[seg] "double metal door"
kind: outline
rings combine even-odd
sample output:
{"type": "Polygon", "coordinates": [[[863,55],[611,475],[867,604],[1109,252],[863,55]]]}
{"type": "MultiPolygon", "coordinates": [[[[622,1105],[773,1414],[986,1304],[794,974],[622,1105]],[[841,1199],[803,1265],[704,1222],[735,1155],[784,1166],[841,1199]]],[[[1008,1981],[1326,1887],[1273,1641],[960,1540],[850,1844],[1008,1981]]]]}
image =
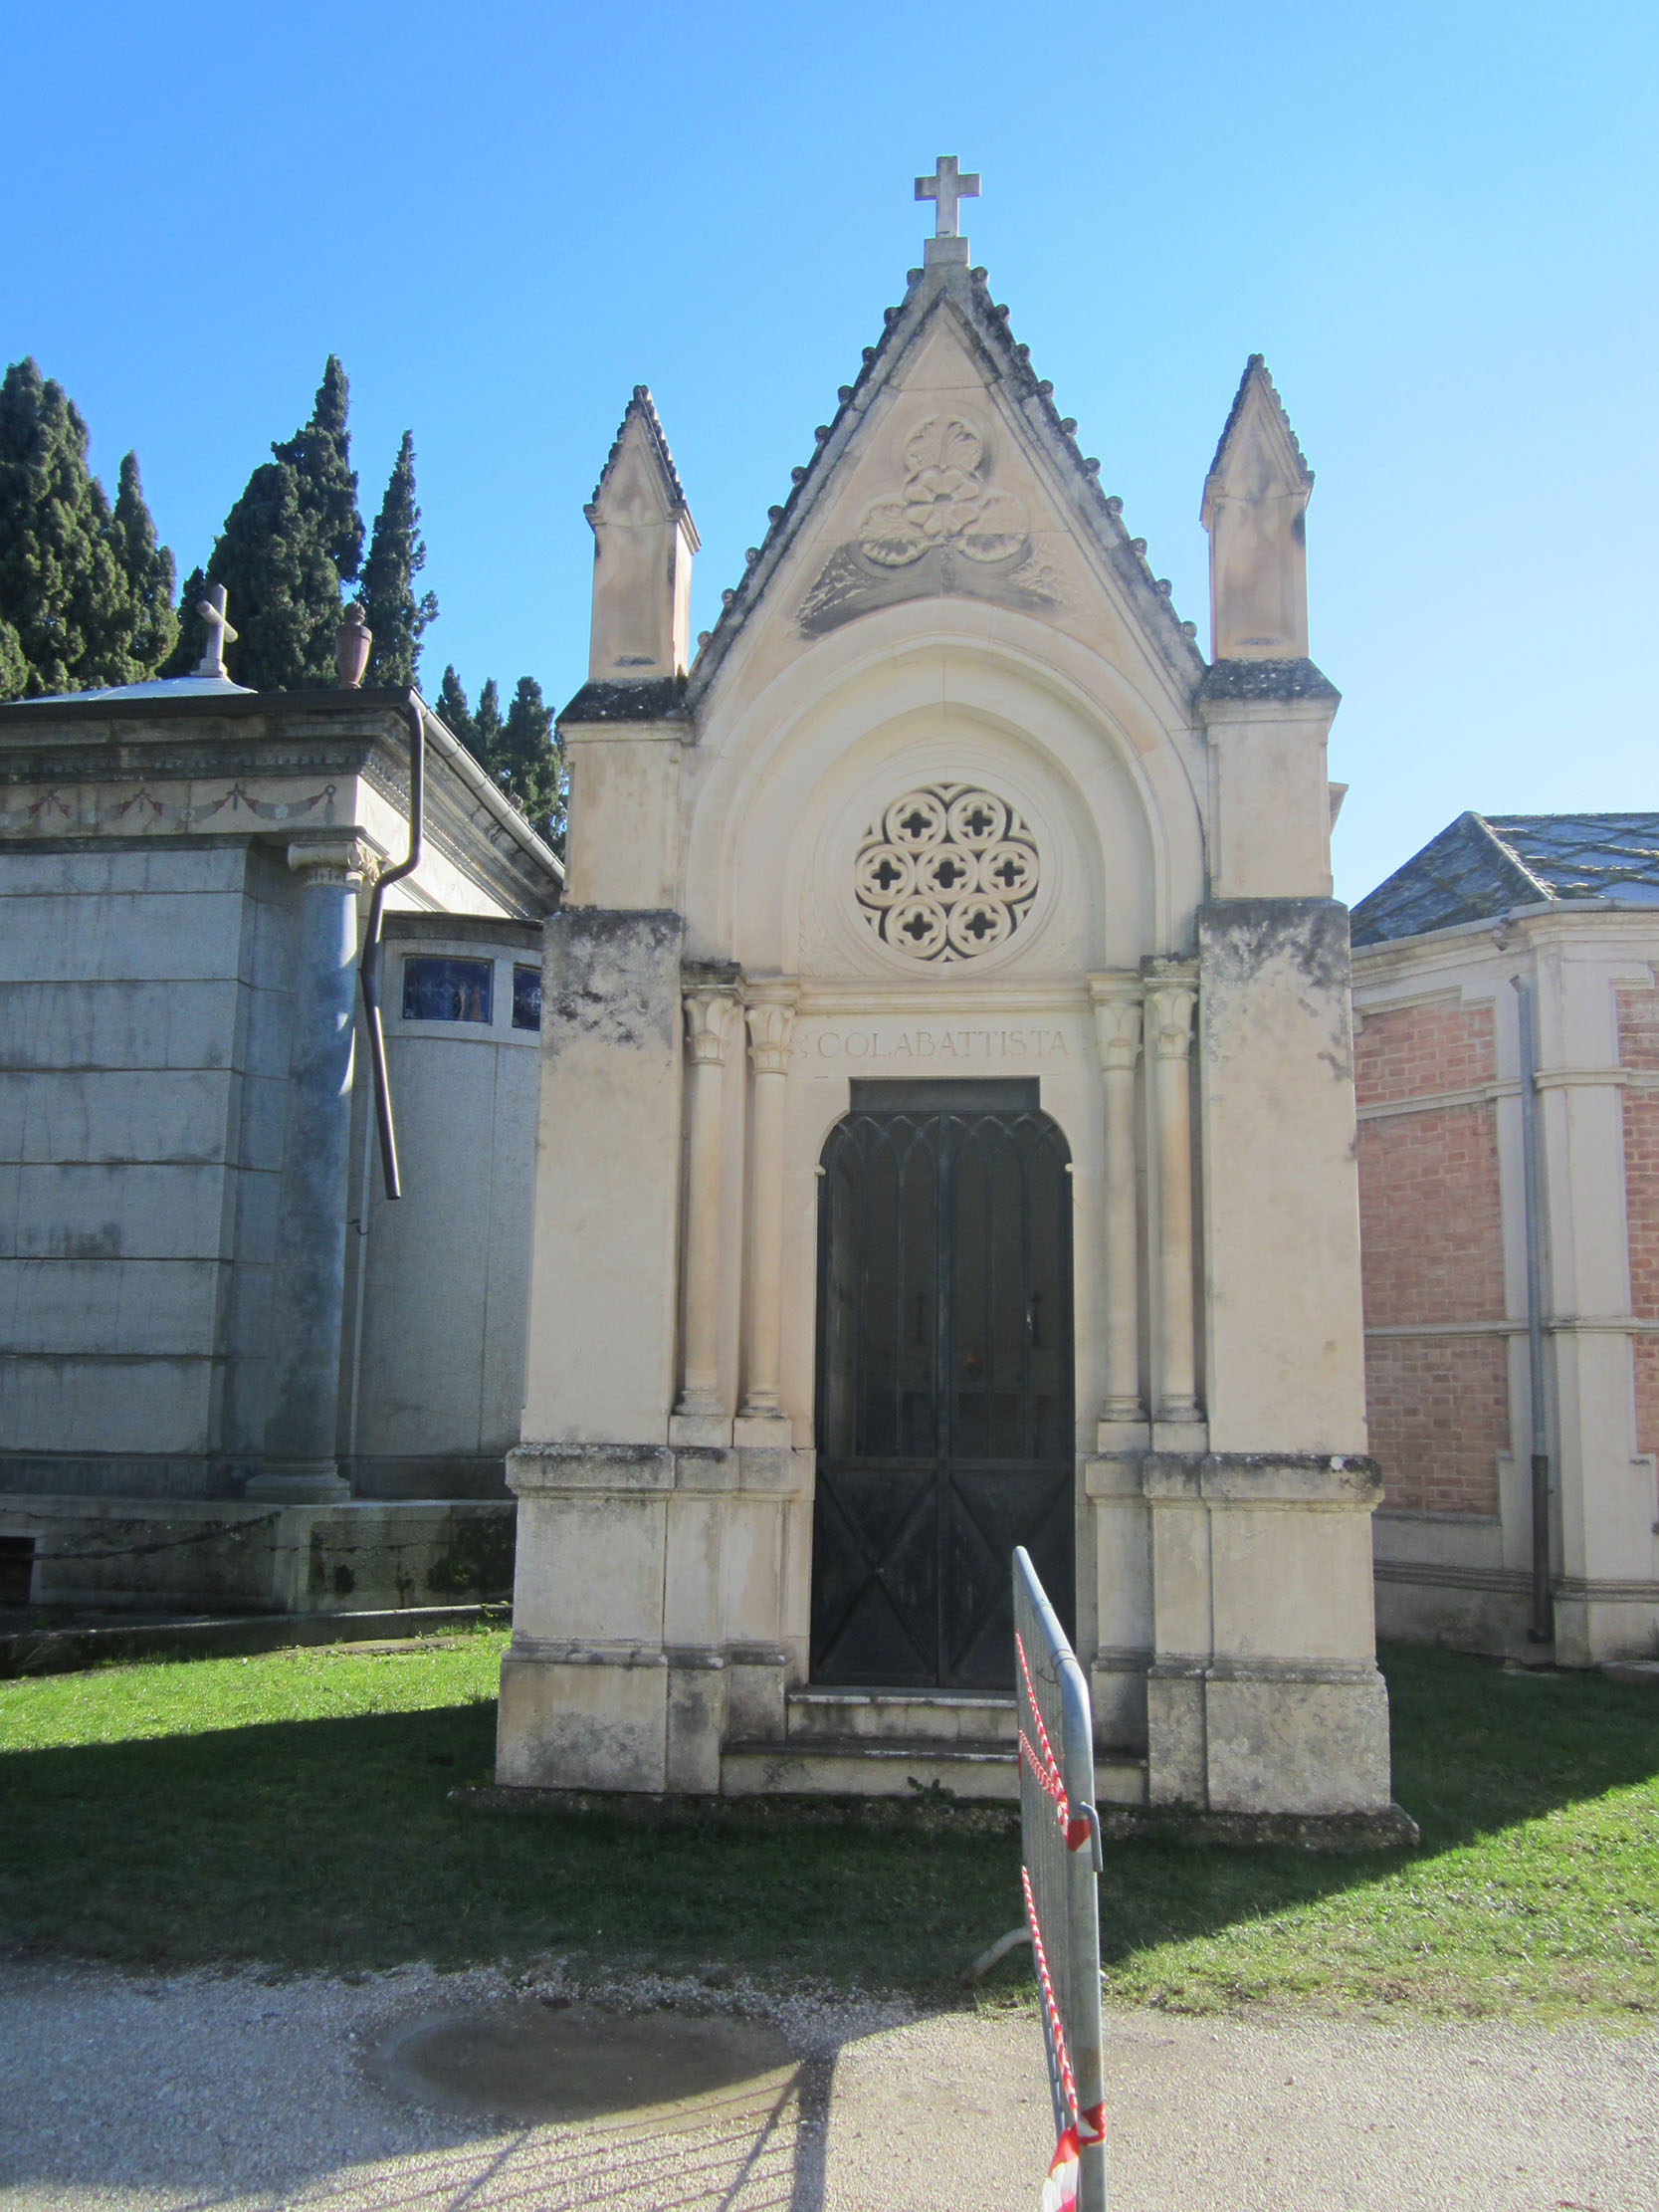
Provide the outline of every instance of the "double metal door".
{"type": "Polygon", "coordinates": [[[822,1684],[1011,1689],[1010,1553],[1022,1543],[1070,1627],[1074,1578],[1074,1458],[1071,1197],[1067,1147],[1056,1125],[1036,1108],[1035,1085],[915,1085],[891,1102],[860,1103],[830,1134],[822,1158],[819,1233],[818,1448],[813,1560],[812,1674],[822,1684]]]}

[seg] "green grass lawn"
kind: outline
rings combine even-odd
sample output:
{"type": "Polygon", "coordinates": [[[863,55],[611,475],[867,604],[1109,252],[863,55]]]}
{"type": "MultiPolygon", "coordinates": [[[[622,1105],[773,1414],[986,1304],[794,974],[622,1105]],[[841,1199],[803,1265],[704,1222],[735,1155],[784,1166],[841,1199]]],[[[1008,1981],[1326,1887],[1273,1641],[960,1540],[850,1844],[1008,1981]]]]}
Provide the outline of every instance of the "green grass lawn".
{"type": "MultiPolygon", "coordinates": [[[[502,1815],[448,1802],[452,1787],[490,1779],[501,1633],[479,1633],[410,1652],[367,1655],[339,1647],[0,1682],[0,1944],[11,1956],[74,1955],[151,1967],[234,1961],[359,1970],[425,1957],[445,1967],[555,1952],[582,1969],[648,1964],[941,1993],[968,1958],[1019,1918],[1016,1840],[996,1825],[923,1811],[913,1824],[866,1826],[762,1820],[738,1810],[649,1824],[612,1816],[502,1815]]],[[[1528,1674],[1434,1651],[1389,1653],[1397,1797],[1421,1824],[1422,1852],[1340,1857],[1165,1844],[1109,1844],[1101,1903],[1108,1997],[1189,2009],[1275,1998],[1454,2011],[1659,2015],[1659,1693],[1592,1677],[1528,1674]]],[[[1011,1992],[1030,1978],[1018,1957],[992,1979],[1011,1992]]]]}

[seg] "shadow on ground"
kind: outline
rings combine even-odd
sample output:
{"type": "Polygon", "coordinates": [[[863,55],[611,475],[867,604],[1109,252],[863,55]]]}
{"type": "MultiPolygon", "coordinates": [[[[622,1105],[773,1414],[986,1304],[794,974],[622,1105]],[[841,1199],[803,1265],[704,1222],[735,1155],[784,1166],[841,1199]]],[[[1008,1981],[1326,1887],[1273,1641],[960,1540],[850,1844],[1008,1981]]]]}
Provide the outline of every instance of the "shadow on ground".
{"type": "MultiPolygon", "coordinates": [[[[68,1955],[166,1969],[223,1960],[350,1972],[422,1958],[445,1968],[552,1951],[595,1964],[692,1967],[712,1978],[742,1972],[941,1995],[967,1959],[1019,1918],[1016,1834],[1002,1820],[930,1807],[886,1826],[754,1818],[738,1808],[645,1825],[607,1815],[493,1814],[450,1803],[451,1788],[490,1779],[495,1707],[476,1703],[405,1713],[382,1712],[0,1756],[0,1948],[13,1957],[68,1955]]],[[[1521,1674],[1435,1651],[1390,1653],[1397,1798],[1421,1825],[1424,1862],[1461,1844],[1659,1773],[1659,1693],[1594,1677],[1521,1674]]],[[[1162,1840],[1109,1847],[1102,1915],[1108,1969],[1153,1946],[1209,1934],[1393,1876],[1399,1857],[1186,1847],[1174,1826],[1162,1840]]]]}

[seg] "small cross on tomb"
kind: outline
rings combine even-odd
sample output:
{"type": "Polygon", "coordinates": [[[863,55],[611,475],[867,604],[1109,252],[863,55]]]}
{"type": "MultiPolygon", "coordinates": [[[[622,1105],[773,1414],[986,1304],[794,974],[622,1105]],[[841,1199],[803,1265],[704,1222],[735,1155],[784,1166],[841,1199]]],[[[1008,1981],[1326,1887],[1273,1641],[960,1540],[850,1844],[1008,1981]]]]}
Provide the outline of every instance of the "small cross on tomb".
{"type": "Polygon", "coordinates": [[[936,204],[935,237],[952,238],[958,236],[958,201],[962,198],[980,196],[980,182],[978,172],[959,173],[957,156],[941,156],[936,159],[934,175],[916,178],[915,195],[919,201],[933,200],[936,204]]]}
{"type": "Polygon", "coordinates": [[[226,588],[222,583],[209,587],[206,597],[198,602],[196,610],[208,628],[203,657],[191,673],[198,678],[225,678],[224,653],[225,644],[238,640],[239,633],[228,621],[226,588]]]}

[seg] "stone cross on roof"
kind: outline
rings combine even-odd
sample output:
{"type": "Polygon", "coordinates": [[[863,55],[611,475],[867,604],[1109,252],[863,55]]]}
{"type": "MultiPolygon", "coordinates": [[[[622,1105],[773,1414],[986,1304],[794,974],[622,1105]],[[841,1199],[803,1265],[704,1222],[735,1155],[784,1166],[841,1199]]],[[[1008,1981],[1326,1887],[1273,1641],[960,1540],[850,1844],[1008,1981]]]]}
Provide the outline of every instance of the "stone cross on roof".
{"type": "Polygon", "coordinates": [[[957,156],[941,156],[936,159],[934,175],[916,178],[915,195],[918,201],[933,200],[936,204],[935,238],[955,238],[958,234],[958,202],[960,198],[980,196],[980,182],[977,172],[959,173],[957,156]]]}
{"type": "Polygon", "coordinates": [[[208,588],[207,595],[197,603],[196,611],[207,625],[207,637],[202,659],[191,673],[198,678],[226,678],[223,649],[227,643],[236,641],[240,633],[228,621],[226,589],[221,583],[208,588]]]}

